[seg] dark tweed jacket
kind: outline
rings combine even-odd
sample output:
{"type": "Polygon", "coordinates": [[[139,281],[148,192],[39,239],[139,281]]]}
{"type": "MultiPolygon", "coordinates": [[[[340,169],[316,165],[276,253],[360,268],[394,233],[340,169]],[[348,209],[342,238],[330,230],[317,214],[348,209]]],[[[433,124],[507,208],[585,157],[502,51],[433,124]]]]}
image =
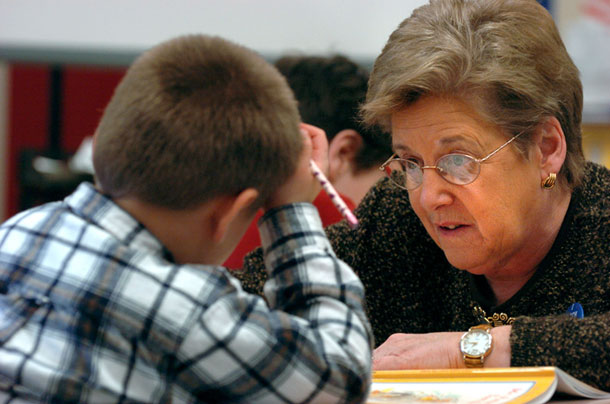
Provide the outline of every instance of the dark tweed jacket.
{"type": "MultiPolygon", "coordinates": [[[[534,275],[522,289],[505,303],[495,306],[490,298],[491,292],[483,278],[452,267],[427,233],[410,206],[407,193],[383,180],[372,189],[356,211],[361,224],[357,230],[352,230],[343,222],[326,229],[338,257],[352,266],[361,278],[367,292],[367,308],[378,345],[394,333],[421,333],[441,331],[463,331],[480,322],[473,313],[474,306],[481,306],[488,315],[505,313],[514,320],[510,341],[512,366],[557,366],[589,384],[610,391],[610,223],[610,170],[588,162],[583,186],[575,191],[566,217],[554,245],[534,275]],[[583,306],[585,317],[579,320],[566,314],[568,307],[576,301],[583,306]]],[[[246,258],[244,272],[237,274],[247,290],[260,293],[265,277],[260,251],[255,251],[246,258]]]]}

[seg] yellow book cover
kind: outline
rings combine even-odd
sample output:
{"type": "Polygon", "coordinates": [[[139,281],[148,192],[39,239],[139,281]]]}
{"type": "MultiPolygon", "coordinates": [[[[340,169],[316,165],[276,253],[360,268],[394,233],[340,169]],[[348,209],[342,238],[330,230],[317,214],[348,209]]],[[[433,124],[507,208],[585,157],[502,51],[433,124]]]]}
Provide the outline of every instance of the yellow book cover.
{"type": "Polygon", "coordinates": [[[459,404],[474,403],[492,404],[511,403],[547,403],[557,392],[569,396],[610,400],[610,393],[596,389],[578,380],[556,367],[513,367],[510,368],[460,369],[406,370],[394,371],[373,371],[373,383],[367,404],[397,403],[455,403],[459,404]]]}

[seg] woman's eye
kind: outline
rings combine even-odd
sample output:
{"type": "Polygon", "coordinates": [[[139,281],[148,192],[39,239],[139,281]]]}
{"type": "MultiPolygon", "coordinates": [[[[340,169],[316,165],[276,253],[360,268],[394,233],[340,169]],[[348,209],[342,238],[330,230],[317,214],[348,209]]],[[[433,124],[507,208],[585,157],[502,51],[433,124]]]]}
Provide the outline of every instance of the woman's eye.
{"type": "Polygon", "coordinates": [[[404,160],[412,163],[418,165],[422,163],[415,157],[409,156],[405,156],[407,157],[400,157],[404,160]]]}
{"type": "Polygon", "coordinates": [[[469,162],[471,160],[470,159],[463,155],[459,154],[453,154],[449,156],[451,164],[455,166],[461,166],[469,162]]]}
{"type": "Polygon", "coordinates": [[[416,172],[421,170],[421,166],[419,162],[416,160],[411,159],[409,160],[403,160],[404,164],[404,170],[408,172],[411,172],[415,171],[416,172]]]}

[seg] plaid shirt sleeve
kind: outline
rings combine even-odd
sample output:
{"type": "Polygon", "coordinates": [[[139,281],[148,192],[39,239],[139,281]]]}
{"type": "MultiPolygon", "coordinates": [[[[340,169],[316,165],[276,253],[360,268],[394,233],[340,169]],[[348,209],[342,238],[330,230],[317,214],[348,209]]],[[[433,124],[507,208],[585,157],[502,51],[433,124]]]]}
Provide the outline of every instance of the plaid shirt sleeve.
{"type": "Polygon", "coordinates": [[[176,383],[185,402],[194,402],[203,399],[220,402],[277,403],[318,402],[359,402],[365,400],[370,386],[371,331],[363,309],[363,288],[359,280],[347,265],[336,258],[325,235],[316,210],[311,204],[292,204],[268,212],[259,223],[270,278],[265,287],[265,294],[268,304],[260,297],[244,293],[234,279],[228,279],[235,291],[217,298],[202,314],[181,345],[178,356],[181,364],[176,383]]]}

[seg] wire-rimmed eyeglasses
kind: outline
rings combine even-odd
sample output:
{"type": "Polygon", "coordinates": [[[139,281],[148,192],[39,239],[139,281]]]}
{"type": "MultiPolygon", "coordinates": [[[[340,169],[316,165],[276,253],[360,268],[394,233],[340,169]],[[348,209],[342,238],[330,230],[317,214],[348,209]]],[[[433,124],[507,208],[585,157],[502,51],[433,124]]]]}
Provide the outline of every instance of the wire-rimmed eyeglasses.
{"type": "Polygon", "coordinates": [[[457,185],[466,185],[471,183],[476,180],[480,172],[480,165],[489,159],[521,135],[524,132],[520,132],[496,149],[484,157],[479,159],[469,155],[460,153],[452,153],[441,156],[434,165],[427,165],[423,166],[415,160],[403,159],[394,154],[378,168],[385,172],[395,185],[406,190],[411,190],[415,189],[421,185],[423,181],[423,169],[435,169],[442,178],[448,182],[457,185]]]}

